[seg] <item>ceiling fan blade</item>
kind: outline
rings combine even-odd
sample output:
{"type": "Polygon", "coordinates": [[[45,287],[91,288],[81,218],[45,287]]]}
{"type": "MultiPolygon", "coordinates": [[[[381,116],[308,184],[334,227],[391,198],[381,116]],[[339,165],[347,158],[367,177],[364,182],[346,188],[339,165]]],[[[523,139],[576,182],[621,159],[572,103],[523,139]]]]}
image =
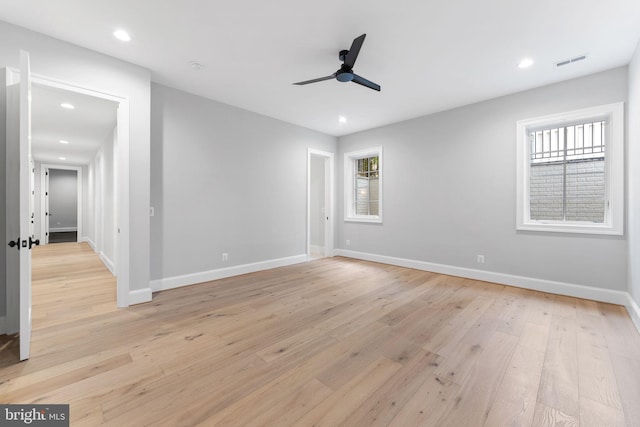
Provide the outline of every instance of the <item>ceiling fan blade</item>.
{"type": "Polygon", "coordinates": [[[350,68],[353,68],[357,58],[360,50],[363,44],[366,34],[362,34],[362,35],[353,40],[351,47],[344,61],[344,65],[350,68]]]}
{"type": "Polygon", "coordinates": [[[323,77],[322,77],[310,80],[293,83],[295,85],[304,85],[319,82],[327,80],[333,79],[336,77],[336,73],[333,74],[329,76],[323,77]]]}
{"type": "Polygon", "coordinates": [[[353,73],[353,78],[351,81],[374,90],[379,91],[381,90],[381,86],[362,77],[358,75],[354,74],[353,73]]]}

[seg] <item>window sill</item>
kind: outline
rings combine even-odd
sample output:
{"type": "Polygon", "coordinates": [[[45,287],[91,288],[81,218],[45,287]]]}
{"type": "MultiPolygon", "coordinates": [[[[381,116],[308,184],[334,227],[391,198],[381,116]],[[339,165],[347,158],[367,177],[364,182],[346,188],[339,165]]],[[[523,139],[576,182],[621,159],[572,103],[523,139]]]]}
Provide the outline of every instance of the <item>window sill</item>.
{"type": "Polygon", "coordinates": [[[616,227],[610,224],[596,224],[574,223],[560,223],[549,221],[541,221],[539,222],[530,222],[518,225],[516,229],[520,231],[531,231],[565,233],[591,234],[600,235],[623,235],[622,227],[616,227]]]}
{"type": "Polygon", "coordinates": [[[379,216],[350,216],[344,218],[345,223],[346,222],[353,222],[372,223],[382,223],[382,218],[379,216]]]}

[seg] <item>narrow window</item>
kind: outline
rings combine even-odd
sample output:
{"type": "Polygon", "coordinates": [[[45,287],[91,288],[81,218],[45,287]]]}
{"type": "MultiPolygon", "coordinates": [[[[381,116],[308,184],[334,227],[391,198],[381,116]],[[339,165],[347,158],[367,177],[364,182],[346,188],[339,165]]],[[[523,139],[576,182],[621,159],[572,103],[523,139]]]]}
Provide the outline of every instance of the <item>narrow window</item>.
{"type": "Polygon", "coordinates": [[[356,152],[346,153],[344,165],[345,169],[345,220],[350,221],[375,222],[382,222],[382,148],[375,148],[356,152]]]}

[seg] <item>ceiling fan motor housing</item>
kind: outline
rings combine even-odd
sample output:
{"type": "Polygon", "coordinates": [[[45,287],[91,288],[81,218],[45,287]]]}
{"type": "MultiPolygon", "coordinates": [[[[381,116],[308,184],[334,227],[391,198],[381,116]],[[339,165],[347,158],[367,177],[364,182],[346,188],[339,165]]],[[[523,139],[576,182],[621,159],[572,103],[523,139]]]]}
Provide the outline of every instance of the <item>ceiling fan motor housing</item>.
{"type": "Polygon", "coordinates": [[[354,76],[352,70],[348,69],[340,69],[336,74],[336,79],[341,82],[348,82],[353,80],[354,76]]]}

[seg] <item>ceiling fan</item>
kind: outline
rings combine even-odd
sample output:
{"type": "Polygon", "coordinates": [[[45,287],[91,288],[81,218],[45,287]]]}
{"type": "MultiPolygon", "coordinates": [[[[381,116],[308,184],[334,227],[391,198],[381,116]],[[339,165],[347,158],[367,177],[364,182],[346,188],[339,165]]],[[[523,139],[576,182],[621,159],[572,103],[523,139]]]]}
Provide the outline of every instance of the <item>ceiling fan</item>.
{"type": "Polygon", "coordinates": [[[381,91],[381,86],[358,75],[353,72],[353,68],[365,38],[367,34],[362,34],[362,35],[353,40],[350,50],[341,50],[339,53],[339,58],[343,63],[340,68],[340,69],[331,75],[310,80],[294,83],[294,85],[304,85],[329,80],[334,78],[341,82],[353,82],[377,91],[381,91]]]}

